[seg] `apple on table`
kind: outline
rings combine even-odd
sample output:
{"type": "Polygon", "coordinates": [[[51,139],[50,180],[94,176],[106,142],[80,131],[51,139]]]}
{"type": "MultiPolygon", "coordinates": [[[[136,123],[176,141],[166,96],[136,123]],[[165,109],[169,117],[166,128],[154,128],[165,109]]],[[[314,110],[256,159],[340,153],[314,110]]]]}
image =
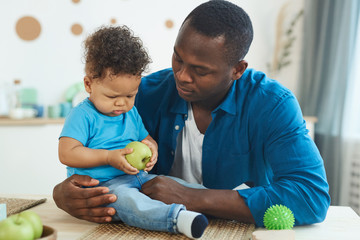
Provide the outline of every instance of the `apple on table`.
{"type": "Polygon", "coordinates": [[[36,212],[28,210],[11,216],[0,222],[0,240],[31,240],[36,239],[41,237],[43,230],[43,225],[41,219],[36,212]]]}
{"type": "Polygon", "coordinates": [[[152,154],[152,153],[149,147],[145,144],[141,142],[137,141],[133,141],[128,144],[125,148],[132,148],[133,152],[125,156],[126,159],[130,164],[131,165],[139,170],[142,170],[146,168],[146,164],[150,161],[152,154]]]}

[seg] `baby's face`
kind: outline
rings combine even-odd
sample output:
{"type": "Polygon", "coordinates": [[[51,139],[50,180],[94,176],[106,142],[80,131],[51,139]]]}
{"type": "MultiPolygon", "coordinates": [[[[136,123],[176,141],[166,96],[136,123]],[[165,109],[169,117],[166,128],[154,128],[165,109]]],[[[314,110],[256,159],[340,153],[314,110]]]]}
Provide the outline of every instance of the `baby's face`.
{"type": "Polygon", "coordinates": [[[96,108],[99,111],[103,114],[109,116],[117,116],[123,113],[130,111],[134,104],[135,98],[138,91],[138,88],[141,81],[141,76],[136,76],[129,74],[119,74],[115,76],[107,76],[103,79],[99,81],[96,79],[91,79],[85,76],[84,82],[86,91],[90,94],[89,98],[96,108]]]}

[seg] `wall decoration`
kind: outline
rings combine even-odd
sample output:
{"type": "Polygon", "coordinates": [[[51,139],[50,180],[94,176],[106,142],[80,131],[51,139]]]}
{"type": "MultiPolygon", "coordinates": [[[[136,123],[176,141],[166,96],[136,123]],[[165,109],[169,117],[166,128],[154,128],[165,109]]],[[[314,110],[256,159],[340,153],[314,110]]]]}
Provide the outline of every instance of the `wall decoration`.
{"type": "Polygon", "coordinates": [[[296,24],[303,15],[303,9],[300,9],[291,20],[290,24],[284,29],[284,23],[287,17],[289,3],[287,3],[281,9],[277,19],[276,34],[276,39],[274,53],[273,58],[271,62],[267,64],[268,72],[271,77],[273,77],[279,73],[283,68],[291,64],[291,49],[295,40],[296,40],[295,31],[296,24]]]}
{"type": "Polygon", "coordinates": [[[71,27],[71,31],[74,35],[78,35],[82,34],[83,30],[83,27],[79,24],[73,24],[71,27]]]}
{"type": "Polygon", "coordinates": [[[116,24],[117,22],[118,21],[114,18],[111,18],[110,21],[111,24],[116,24]]]}
{"type": "Polygon", "coordinates": [[[30,41],[34,40],[38,38],[41,32],[41,26],[39,22],[36,18],[30,16],[26,16],[19,19],[16,24],[16,32],[18,36],[22,39],[26,41],[30,41]]]}
{"type": "Polygon", "coordinates": [[[171,20],[169,19],[165,21],[165,26],[170,29],[174,27],[174,22],[171,20]]]}

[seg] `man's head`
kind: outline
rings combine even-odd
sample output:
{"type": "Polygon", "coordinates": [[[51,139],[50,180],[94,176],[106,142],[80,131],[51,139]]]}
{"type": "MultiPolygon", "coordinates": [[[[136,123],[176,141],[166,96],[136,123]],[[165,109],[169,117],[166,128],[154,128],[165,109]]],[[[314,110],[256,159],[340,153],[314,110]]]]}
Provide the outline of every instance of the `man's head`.
{"type": "Polygon", "coordinates": [[[99,112],[108,116],[117,116],[123,113],[130,111],[134,104],[135,99],[141,79],[141,75],[150,61],[150,59],[142,44],[141,40],[137,36],[136,38],[128,27],[125,26],[121,27],[103,27],[98,30],[87,38],[85,42],[85,58],[86,62],[85,69],[86,75],[84,79],[85,90],[90,94],[89,98],[99,112]]]}
{"type": "Polygon", "coordinates": [[[231,3],[223,1],[211,1],[200,5],[190,13],[183,23],[179,31],[174,47],[174,51],[172,59],[172,67],[178,94],[185,100],[202,106],[208,109],[214,109],[222,102],[234,81],[240,78],[248,66],[247,62],[243,58],[247,53],[253,37],[251,22],[246,13],[239,7],[231,3]]]}
{"type": "Polygon", "coordinates": [[[243,59],[247,53],[253,39],[253,30],[251,21],[248,15],[242,8],[230,2],[218,0],[214,0],[202,4],[197,7],[188,15],[184,21],[184,23],[186,22],[198,32],[206,36],[211,37],[224,36],[225,40],[225,55],[230,64],[234,64],[243,59]]]}

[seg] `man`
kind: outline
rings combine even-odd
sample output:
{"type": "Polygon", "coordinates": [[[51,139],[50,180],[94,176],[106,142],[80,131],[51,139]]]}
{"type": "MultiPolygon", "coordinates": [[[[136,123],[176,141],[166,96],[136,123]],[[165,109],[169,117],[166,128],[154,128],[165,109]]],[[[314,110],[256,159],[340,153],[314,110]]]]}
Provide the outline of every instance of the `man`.
{"type": "MultiPolygon", "coordinates": [[[[251,22],[248,16],[240,7],[225,1],[211,1],[200,5],[191,12],[181,26],[175,43],[171,69],[166,69],[144,77],[140,86],[136,105],[151,136],[157,141],[159,148],[158,162],[154,169],[157,174],[170,174],[191,182],[202,183],[207,189],[185,187],[168,177],[160,176],[142,185],[142,192],[152,198],[168,203],[180,203],[185,205],[188,209],[216,217],[254,223],[258,226],[263,226],[263,216],[267,208],[275,204],[283,204],[293,211],[296,225],[309,224],[323,221],[330,203],[326,178],[322,159],[314,143],[309,136],[298,102],[291,92],[262,73],[247,68],[248,64],[244,59],[253,38],[253,32],[251,22]],[[246,183],[250,188],[235,190],[231,189],[246,183]]],[[[84,186],[97,186],[97,181],[86,176],[74,176],[57,185],[54,189],[54,199],[58,206],[74,216],[94,222],[108,222],[115,209],[101,207],[101,205],[113,202],[117,196],[104,194],[109,190],[105,188],[80,188],[84,186]]]]}

